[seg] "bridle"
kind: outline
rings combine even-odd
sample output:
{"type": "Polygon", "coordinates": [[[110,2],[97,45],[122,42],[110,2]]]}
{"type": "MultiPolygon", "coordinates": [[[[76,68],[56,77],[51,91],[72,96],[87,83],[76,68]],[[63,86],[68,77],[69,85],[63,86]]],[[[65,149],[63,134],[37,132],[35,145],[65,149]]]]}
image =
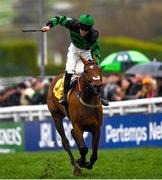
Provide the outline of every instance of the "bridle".
{"type": "MultiPolygon", "coordinates": [[[[75,90],[78,100],[79,98],[80,103],[85,106],[91,108],[97,108],[101,105],[101,101],[98,102],[100,103],[93,105],[94,104],[89,104],[84,101],[81,97],[82,92],[80,86],[80,77],[78,80],[79,88],[79,92],[78,94],[75,90]]],[[[87,72],[85,70],[81,75],[81,77],[85,80],[86,84],[86,90],[89,91],[87,90],[92,91],[93,90],[94,92],[95,87],[94,86],[90,81],[87,76],[87,72]]],[[[94,62],[90,62],[89,65],[93,65],[97,63],[94,62]]],[[[100,78],[102,78],[101,74],[100,73],[100,78]]]]}
{"type": "MultiPolygon", "coordinates": [[[[91,90],[92,90],[96,87],[91,83],[93,82],[90,82],[87,76],[87,74],[85,70],[84,72],[82,72],[81,76],[85,79],[86,85],[87,83],[86,89],[91,90]]],[[[89,65],[88,63],[89,66],[93,65],[97,65],[98,64],[92,61],[89,61],[89,65]]],[[[100,76],[99,74],[98,78],[102,79],[102,74],[100,70],[100,76]]],[[[99,86],[99,88],[100,88],[100,87],[99,86]]]]}
{"type": "Polygon", "coordinates": [[[93,89],[93,86],[91,82],[89,82],[89,78],[88,80],[86,73],[84,71],[81,75],[84,79],[86,83],[87,84],[86,89],[89,90],[93,89]]]}

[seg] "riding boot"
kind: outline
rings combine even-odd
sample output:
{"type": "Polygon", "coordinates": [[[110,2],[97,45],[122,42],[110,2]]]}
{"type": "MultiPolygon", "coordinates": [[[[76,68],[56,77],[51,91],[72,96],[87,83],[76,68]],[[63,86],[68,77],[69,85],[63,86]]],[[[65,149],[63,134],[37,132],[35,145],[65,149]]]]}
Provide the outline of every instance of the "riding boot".
{"type": "Polygon", "coordinates": [[[109,101],[106,99],[102,97],[101,96],[101,101],[102,105],[107,106],[109,106],[109,101]]]}
{"type": "Polygon", "coordinates": [[[65,72],[64,83],[63,98],[60,100],[59,101],[60,104],[65,105],[66,105],[67,101],[67,94],[70,88],[70,86],[71,78],[73,74],[68,74],[70,73],[65,72]]]}
{"type": "Polygon", "coordinates": [[[102,91],[100,95],[100,97],[102,105],[107,106],[109,106],[109,102],[107,98],[107,97],[104,96],[104,88],[102,84],[102,90],[100,91],[102,91]]]}

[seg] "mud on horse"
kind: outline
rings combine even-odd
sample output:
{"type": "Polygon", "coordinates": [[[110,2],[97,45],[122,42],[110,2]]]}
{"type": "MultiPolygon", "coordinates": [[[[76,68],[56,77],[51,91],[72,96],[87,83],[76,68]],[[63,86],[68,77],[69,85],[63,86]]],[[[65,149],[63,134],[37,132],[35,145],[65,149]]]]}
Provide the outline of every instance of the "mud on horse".
{"type": "Polygon", "coordinates": [[[84,71],[79,78],[76,87],[71,90],[68,97],[68,104],[65,109],[65,107],[59,104],[58,99],[54,96],[53,92],[53,88],[58,80],[63,77],[62,75],[58,76],[53,80],[49,89],[47,100],[47,104],[50,112],[54,121],[56,128],[61,137],[63,146],[67,152],[70,158],[73,168],[73,175],[80,175],[81,171],[80,167],[83,168],[92,169],[93,166],[97,159],[98,146],[100,137],[100,130],[102,122],[103,113],[102,108],[100,97],[102,82],[102,78],[100,69],[96,63],[92,60],[87,61],[81,57],[80,57],[84,65],[84,71]],[[69,142],[65,134],[63,126],[63,119],[66,115],[71,122],[73,128],[71,133],[78,147],[80,154],[80,158],[77,160],[75,160],[70,148],[69,142]],[[92,133],[92,153],[90,159],[90,161],[86,161],[86,156],[88,152],[88,148],[84,140],[83,135],[85,131],[92,133]]]}

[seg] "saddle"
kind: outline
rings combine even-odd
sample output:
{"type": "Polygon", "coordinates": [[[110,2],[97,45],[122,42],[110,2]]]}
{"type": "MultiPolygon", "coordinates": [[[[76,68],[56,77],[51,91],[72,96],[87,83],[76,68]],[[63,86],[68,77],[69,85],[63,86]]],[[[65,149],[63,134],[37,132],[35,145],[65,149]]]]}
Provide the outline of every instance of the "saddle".
{"type": "MultiPolygon", "coordinates": [[[[64,82],[64,78],[62,78],[58,80],[55,85],[53,89],[53,92],[56,98],[59,100],[63,97],[63,93],[64,87],[63,89],[64,82]]],[[[70,89],[68,93],[68,97],[69,95],[69,94],[71,90],[71,89],[75,88],[76,85],[78,81],[78,77],[76,77],[72,79],[70,85],[70,89]]]]}

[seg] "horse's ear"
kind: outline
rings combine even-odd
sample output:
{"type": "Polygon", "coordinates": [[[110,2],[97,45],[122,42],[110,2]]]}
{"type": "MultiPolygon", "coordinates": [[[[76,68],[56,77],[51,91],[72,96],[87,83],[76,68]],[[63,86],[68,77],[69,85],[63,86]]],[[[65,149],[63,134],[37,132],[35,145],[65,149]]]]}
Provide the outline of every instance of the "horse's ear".
{"type": "Polygon", "coordinates": [[[87,65],[88,63],[88,61],[81,56],[80,57],[80,58],[84,65],[87,65]]]}

